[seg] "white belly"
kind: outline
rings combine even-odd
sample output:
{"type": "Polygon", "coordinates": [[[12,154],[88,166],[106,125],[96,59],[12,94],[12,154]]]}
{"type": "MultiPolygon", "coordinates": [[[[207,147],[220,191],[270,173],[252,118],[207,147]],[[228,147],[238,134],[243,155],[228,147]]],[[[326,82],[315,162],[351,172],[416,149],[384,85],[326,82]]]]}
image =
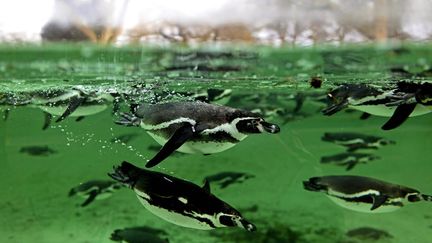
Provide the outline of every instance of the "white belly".
{"type": "Polygon", "coordinates": [[[401,208],[402,207],[390,205],[383,205],[373,210],[371,210],[372,205],[367,203],[346,202],[346,201],[334,196],[328,196],[331,200],[340,206],[354,211],[368,213],[382,213],[391,212],[401,208]]]}
{"type": "MultiPolygon", "coordinates": [[[[395,106],[390,107],[383,105],[364,105],[356,106],[351,105],[348,107],[361,111],[366,112],[373,115],[377,116],[390,117],[392,116],[397,107],[395,106]]],[[[409,117],[417,116],[426,114],[432,111],[429,107],[419,104],[417,104],[416,107],[409,117]]]]}
{"type": "Polygon", "coordinates": [[[209,230],[214,229],[207,224],[196,219],[172,212],[167,210],[163,208],[156,207],[152,205],[149,204],[146,200],[142,198],[137,194],[137,196],[139,200],[143,205],[146,209],[155,215],[171,223],[184,227],[197,229],[204,230],[209,230]]]}
{"type": "MultiPolygon", "coordinates": [[[[231,143],[227,142],[223,143],[209,142],[200,143],[202,142],[187,142],[181,146],[177,151],[185,153],[196,154],[209,154],[218,153],[226,150],[236,145],[235,143],[231,143]]],[[[163,146],[167,141],[166,139],[153,133],[149,131],[146,132],[157,142],[161,145],[163,146]]]]}
{"type": "MultiPolygon", "coordinates": [[[[78,107],[74,112],[70,114],[71,117],[75,117],[92,115],[103,111],[108,107],[106,104],[99,104],[101,105],[82,106],[78,107]]],[[[63,114],[66,110],[68,106],[58,106],[54,107],[46,106],[37,106],[37,107],[50,114],[59,116],[63,114]]]]}

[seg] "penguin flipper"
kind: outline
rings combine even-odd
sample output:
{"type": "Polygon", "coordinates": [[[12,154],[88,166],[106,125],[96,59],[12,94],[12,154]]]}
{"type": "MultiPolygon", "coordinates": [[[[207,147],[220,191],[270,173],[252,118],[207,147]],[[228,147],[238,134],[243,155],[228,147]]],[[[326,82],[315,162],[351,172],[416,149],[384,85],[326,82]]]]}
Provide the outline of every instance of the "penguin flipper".
{"type": "Polygon", "coordinates": [[[378,208],[382,205],[387,201],[388,197],[384,195],[372,195],[373,200],[373,204],[370,210],[372,211],[378,208]]]}
{"type": "Polygon", "coordinates": [[[95,199],[98,194],[97,190],[93,190],[89,193],[89,197],[81,204],[81,207],[84,207],[88,205],[95,200],[95,199]]]}
{"type": "Polygon", "coordinates": [[[81,97],[74,97],[72,98],[71,98],[70,102],[64,113],[55,121],[58,122],[59,122],[65,119],[66,118],[71,114],[84,102],[85,98],[81,97]]]}
{"type": "Polygon", "coordinates": [[[381,128],[384,130],[390,130],[395,128],[401,125],[409,116],[414,110],[416,106],[416,102],[411,104],[403,104],[398,106],[392,116],[381,128]]]}
{"type": "Polygon", "coordinates": [[[130,113],[120,113],[121,118],[114,122],[118,125],[129,126],[139,126],[141,122],[141,119],[135,116],[134,114],[130,113]]]}
{"type": "Polygon", "coordinates": [[[193,137],[196,132],[198,132],[191,124],[187,123],[175,131],[173,135],[171,137],[154,157],[148,161],[145,167],[148,168],[155,166],[161,162],[170,155],[176,150],[180,147],[189,139],[193,137]]]}
{"type": "Polygon", "coordinates": [[[44,112],[44,124],[42,128],[42,130],[46,130],[50,125],[51,124],[52,116],[50,113],[46,112],[44,112]]]}

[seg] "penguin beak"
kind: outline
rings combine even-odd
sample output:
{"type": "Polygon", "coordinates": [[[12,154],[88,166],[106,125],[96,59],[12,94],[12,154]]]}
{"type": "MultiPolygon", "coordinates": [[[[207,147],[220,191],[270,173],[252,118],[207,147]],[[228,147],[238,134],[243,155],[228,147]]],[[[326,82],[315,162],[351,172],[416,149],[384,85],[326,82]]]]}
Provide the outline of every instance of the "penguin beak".
{"type": "Polygon", "coordinates": [[[328,116],[332,115],[346,107],[347,107],[348,103],[347,99],[342,102],[337,104],[334,104],[330,106],[323,110],[322,111],[323,114],[327,116],[328,116]]]}
{"type": "Polygon", "coordinates": [[[261,124],[265,131],[271,133],[279,133],[280,131],[280,129],[278,125],[269,123],[267,122],[261,122],[261,124]]]}
{"type": "Polygon", "coordinates": [[[251,232],[252,232],[256,231],[256,227],[255,225],[251,223],[246,221],[247,220],[242,219],[241,221],[240,219],[240,222],[243,228],[248,231],[251,232]]]}

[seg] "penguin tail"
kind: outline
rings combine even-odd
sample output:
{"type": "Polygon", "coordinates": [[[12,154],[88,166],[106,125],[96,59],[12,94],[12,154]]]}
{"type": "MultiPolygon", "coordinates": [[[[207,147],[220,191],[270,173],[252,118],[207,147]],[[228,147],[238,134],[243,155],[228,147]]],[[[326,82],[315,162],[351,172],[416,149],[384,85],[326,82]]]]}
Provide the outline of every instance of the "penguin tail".
{"type": "Polygon", "coordinates": [[[325,191],[327,189],[324,185],[320,185],[319,182],[319,178],[315,177],[311,178],[307,181],[303,181],[303,186],[305,190],[312,191],[325,191]]]}
{"type": "Polygon", "coordinates": [[[121,117],[119,120],[115,121],[116,124],[126,126],[139,126],[141,122],[141,120],[137,117],[130,113],[120,113],[120,117],[121,117]]]}
{"type": "Polygon", "coordinates": [[[120,166],[114,166],[113,168],[114,172],[110,173],[107,175],[116,181],[117,181],[130,187],[131,188],[133,188],[142,170],[142,169],[139,168],[124,160],[120,166]]]}

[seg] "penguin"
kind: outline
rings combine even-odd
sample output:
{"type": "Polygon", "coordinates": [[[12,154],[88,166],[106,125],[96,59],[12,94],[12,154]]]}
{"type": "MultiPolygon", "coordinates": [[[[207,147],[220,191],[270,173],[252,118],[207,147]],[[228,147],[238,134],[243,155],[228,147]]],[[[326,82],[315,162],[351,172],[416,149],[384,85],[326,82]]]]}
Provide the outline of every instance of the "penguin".
{"type": "Polygon", "coordinates": [[[356,133],[347,133],[343,132],[339,133],[334,133],[326,132],[321,139],[324,141],[330,142],[347,147],[347,152],[353,152],[359,149],[377,149],[383,146],[396,143],[395,141],[386,139],[382,137],[368,135],[356,133]]]}
{"type": "Polygon", "coordinates": [[[254,175],[240,172],[221,172],[213,175],[207,176],[206,176],[204,180],[209,182],[210,183],[214,182],[215,183],[219,184],[220,188],[223,189],[235,183],[241,183],[251,178],[252,178],[256,177],[254,175]]]}
{"type": "Polygon", "coordinates": [[[45,145],[46,146],[25,146],[21,148],[19,152],[22,153],[26,153],[33,156],[46,156],[57,153],[57,151],[52,149],[45,145]]]}
{"type": "Polygon", "coordinates": [[[51,122],[53,115],[58,116],[55,122],[60,122],[69,117],[76,117],[76,121],[81,121],[84,117],[102,112],[109,107],[109,103],[115,103],[116,101],[114,93],[108,93],[96,91],[89,91],[80,86],[75,86],[69,90],[51,90],[40,92],[42,91],[35,92],[32,101],[32,106],[43,110],[45,115],[45,120],[43,130],[47,129],[51,122]]]}
{"type": "Polygon", "coordinates": [[[110,240],[118,242],[137,243],[166,243],[170,241],[167,239],[168,235],[164,230],[156,229],[150,227],[144,226],[138,227],[130,227],[122,229],[117,229],[110,235],[110,240]]]}
{"type": "Polygon", "coordinates": [[[361,163],[366,164],[366,163],[380,158],[379,156],[363,153],[342,153],[330,156],[325,156],[321,157],[321,163],[325,164],[332,163],[333,163],[340,166],[346,166],[346,170],[348,171],[354,168],[357,164],[361,163]]]}
{"type": "Polygon", "coordinates": [[[147,168],[155,166],[161,162],[176,150],[185,153],[213,154],[227,150],[246,138],[249,134],[253,134],[266,132],[271,133],[277,133],[281,130],[276,124],[272,124],[267,122],[257,114],[248,111],[217,105],[200,102],[172,102],[174,103],[152,104],[143,104],[133,109],[133,114],[122,113],[122,118],[115,123],[120,125],[133,126],[140,126],[162,146],[161,150],[151,159],[146,164],[147,168]]]}
{"type": "Polygon", "coordinates": [[[395,87],[391,87],[386,89],[366,84],[344,84],[336,88],[328,93],[328,98],[334,102],[321,112],[325,115],[329,116],[347,107],[349,107],[366,113],[378,116],[389,117],[391,118],[381,127],[384,130],[391,130],[401,125],[409,117],[423,115],[432,112],[430,108],[417,101],[418,94],[425,90],[424,93],[429,93],[431,84],[419,84],[403,82],[398,82],[395,87]]]}
{"type": "Polygon", "coordinates": [[[418,190],[368,177],[344,175],[345,176],[334,176],[312,177],[307,181],[303,181],[304,189],[317,192],[323,192],[337,204],[345,208],[360,212],[374,213],[391,212],[401,208],[407,203],[422,201],[432,201],[432,196],[420,193],[418,190]]]}
{"type": "Polygon", "coordinates": [[[162,173],[139,168],[123,160],[121,165],[114,168],[114,172],[107,174],[112,178],[124,184],[133,189],[136,195],[145,208],[155,215],[171,223],[185,227],[204,230],[209,230],[224,227],[239,227],[249,231],[255,231],[256,227],[245,219],[237,210],[215,196],[210,191],[210,186],[207,181],[202,188],[190,182],[162,173]]]}
{"type": "Polygon", "coordinates": [[[109,197],[116,191],[124,187],[123,184],[116,181],[108,180],[90,180],[72,188],[69,192],[68,196],[71,197],[77,195],[87,199],[81,204],[81,208],[87,206],[91,203],[96,199],[105,199],[109,197]]]}

